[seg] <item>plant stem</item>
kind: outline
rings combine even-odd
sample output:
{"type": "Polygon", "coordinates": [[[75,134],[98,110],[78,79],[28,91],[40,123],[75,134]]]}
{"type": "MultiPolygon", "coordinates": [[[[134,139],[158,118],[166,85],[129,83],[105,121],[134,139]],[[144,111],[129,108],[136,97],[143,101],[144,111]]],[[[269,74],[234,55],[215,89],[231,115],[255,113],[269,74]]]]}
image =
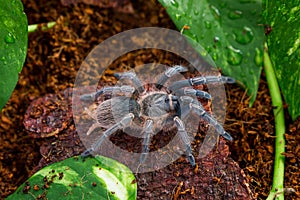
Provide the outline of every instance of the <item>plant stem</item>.
{"type": "Polygon", "coordinates": [[[46,30],[51,28],[57,23],[54,21],[50,22],[49,22],[45,24],[33,24],[28,26],[28,32],[31,33],[29,32],[34,32],[38,30],[39,29],[39,25],[41,26],[41,30],[46,30]]]}
{"type": "Polygon", "coordinates": [[[281,94],[275,74],[268,52],[268,48],[265,42],[264,51],[264,68],[272,102],[273,109],[275,121],[275,132],[276,136],[275,143],[275,157],[274,164],[273,181],[272,188],[268,197],[267,200],[275,199],[282,200],[284,199],[284,164],[285,158],[283,154],[285,151],[285,140],[284,136],[285,132],[285,122],[283,106],[281,94]]]}

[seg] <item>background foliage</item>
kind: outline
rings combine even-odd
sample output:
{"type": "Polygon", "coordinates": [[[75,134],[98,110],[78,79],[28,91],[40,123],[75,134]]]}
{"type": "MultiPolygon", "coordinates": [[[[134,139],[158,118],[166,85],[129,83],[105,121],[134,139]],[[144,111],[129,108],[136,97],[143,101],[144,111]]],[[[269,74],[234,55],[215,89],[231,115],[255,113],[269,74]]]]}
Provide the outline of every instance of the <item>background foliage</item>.
{"type": "Polygon", "coordinates": [[[234,1],[228,0],[223,1],[213,0],[158,0],[165,8],[179,30],[182,30],[183,34],[202,45],[212,57],[218,67],[222,69],[222,73],[237,79],[240,84],[244,86],[250,96],[250,107],[253,103],[257,93],[262,66],[263,45],[265,40],[267,39],[269,50],[279,84],[288,107],[289,113],[294,121],[300,114],[300,52],[299,48],[300,44],[300,1],[296,0],[287,2],[282,0],[277,1],[245,0],[234,1]],[[272,30],[266,38],[264,29],[270,26],[272,30]]]}
{"type": "Polygon", "coordinates": [[[23,6],[21,0],[0,0],[0,52],[0,109],[4,106],[10,97],[15,87],[18,80],[18,75],[21,71],[26,57],[27,51],[28,34],[27,29],[28,25],[27,21],[27,17],[23,11],[23,6]]]}

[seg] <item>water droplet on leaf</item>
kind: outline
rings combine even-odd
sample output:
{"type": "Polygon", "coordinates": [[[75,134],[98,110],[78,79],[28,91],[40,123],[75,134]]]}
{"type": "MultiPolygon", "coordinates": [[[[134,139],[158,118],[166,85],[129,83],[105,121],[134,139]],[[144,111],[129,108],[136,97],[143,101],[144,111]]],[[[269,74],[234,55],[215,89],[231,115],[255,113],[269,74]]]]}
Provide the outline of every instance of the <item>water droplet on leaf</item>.
{"type": "Polygon", "coordinates": [[[241,18],[243,13],[241,12],[243,11],[235,10],[234,11],[230,11],[228,14],[228,18],[233,19],[237,19],[241,18]]]}
{"type": "Polygon", "coordinates": [[[250,69],[249,72],[250,75],[253,75],[254,74],[254,70],[252,69],[250,69]]]}
{"type": "Polygon", "coordinates": [[[217,47],[221,47],[221,45],[220,38],[217,36],[216,35],[213,39],[213,46],[216,50],[217,47]]]}
{"type": "Polygon", "coordinates": [[[212,55],[211,55],[213,60],[216,61],[218,58],[218,56],[216,52],[213,52],[212,55]]]}
{"type": "Polygon", "coordinates": [[[174,1],[176,0],[171,0],[171,4],[177,8],[178,8],[179,5],[178,2],[174,1]]]}
{"type": "Polygon", "coordinates": [[[194,11],[194,15],[197,15],[195,16],[199,15],[199,11],[195,9],[194,11]]]}
{"type": "Polygon", "coordinates": [[[254,35],[253,36],[253,31],[248,27],[242,27],[244,28],[240,31],[234,31],[235,40],[239,43],[242,44],[246,44],[250,43],[253,39],[254,35]]]}
{"type": "Polygon", "coordinates": [[[238,65],[242,62],[243,58],[242,52],[238,49],[233,48],[235,47],[229,46],[228,49],[227,58],[227,62],[232,65],[238,65]]]}
{"type": "Polygon", "coordinates": [[[205,25],[206,28],[209,29],[211,28],[211,22],[207,21],[204,21],[205,25]]]}
{"type": "Polygon", "coordinates": [[[190,36],[194,41],[199,42],[198,37],[196,34],[193,34],[190,36]]]}
{"type": "Polygon", "coordinates": [[[222,19],[221,18],[220,12],[219,12],[218,8],[212,5],[211,4],[210,8],[214,17],[218,20],[222,19]]]}
{"type": "Polygon", "coordinates": [[[220,41],[220,38],[216,36],[214,38],[214,42],[217,43],[220,41]]]}
{"type": "Polygon", "coordinates": [[[262,66],[263,60],[263,54],[261,50],[257,48],[255,50],[255,64],[260,67],[262,66]]]}
{"type": "Polygon", "coordinates": [[[7,44],[11,44],[15,43],[15,37],[10,33],[8,33],[4,38],[4,39],[7,44]]]}
{"type": "Polygon", "coordinates": [[[211,53],[212,51],[212,47],[211,46],[207,46],[206,49],[208,53],[211,53]]]}
{"type": "Polygon", "coordinates": [[[198,53],[200,53],[200,55],[204,57],[207,56],[208,53],[206,52],[208,51],[202,50],[198,53]]]}
{"type": "Polygon", "coordinates": [[[176,20],[180,20],[181,16],[180,14],[175,14],[175,16],[176,20]]]}

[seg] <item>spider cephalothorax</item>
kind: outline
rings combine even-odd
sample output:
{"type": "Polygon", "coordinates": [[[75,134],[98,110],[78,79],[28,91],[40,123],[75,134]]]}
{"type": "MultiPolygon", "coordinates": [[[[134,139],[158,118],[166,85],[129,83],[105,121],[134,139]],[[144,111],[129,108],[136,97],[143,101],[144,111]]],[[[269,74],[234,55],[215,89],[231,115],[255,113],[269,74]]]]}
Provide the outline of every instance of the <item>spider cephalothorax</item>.
{"type": "Polygon", "coordinates": [[[192,112],[201,117],[209,123],[214,126],[218,134],[229,140],[233,139],[214,118],[206,112],[197,98],[203,98],[210,99],[211,97],[208,93],[200,90],[193,89],[191,86],[203,84],[216,83],[233,83],[234,79],[222,76],[211,76],[190,78],[173,82],[167,87],[164,86],[168,79],[178,73],[186,72],[187,68],[178,65],[169,68],[159,77],[158,81],[154,84],[147,83],[143,85],[135,73],[131,71],[123,73],[116,74],[117,79],[123,79],[130,80],[132,84],[127,84],[119,86],[105,87],[94,93],[82,95],[80,100],[95,100],[100,96],[109,93],[112,97],[100,103],[94,113],[88,112],[95,119],[96,123],[88,130],[87,135],[91,134],[95,128],[99,127],[106,128],[102,135],[91,147],[81,154],[84,157],[88,156],[94,151],[98,149],[105,139],[109,137],[119,129],[124,129],[128,127],[135,127],[143,136],[143,147],[140,158],[140,163],[145,163],[149,149],[151,137],[163,129],[166,123],[171,121],[176,128],[185,149],[183,149],[192,166],[196,165],[192,151],[191,144],[185,127],[184,120],[192,112]]]}

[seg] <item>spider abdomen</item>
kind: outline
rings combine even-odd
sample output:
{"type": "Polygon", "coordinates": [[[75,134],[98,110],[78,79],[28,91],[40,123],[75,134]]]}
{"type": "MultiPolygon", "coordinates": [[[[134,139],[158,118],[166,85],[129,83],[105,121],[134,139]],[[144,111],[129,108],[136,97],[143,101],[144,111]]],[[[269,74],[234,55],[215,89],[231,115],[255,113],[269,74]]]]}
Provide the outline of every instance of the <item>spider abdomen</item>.
{"type": "Polygon", "coordinates": [[[138,116],[140,111],[140,107],[137,102],[133,99],[129,97],[122,96],[118,96],[111,99],[109,99],[101,103],[97,108],[97,121],[101,127],[105,128],[109,128],[110,127],[124,118],[127,114],[132,113],[136,116],[138,116]]]}

